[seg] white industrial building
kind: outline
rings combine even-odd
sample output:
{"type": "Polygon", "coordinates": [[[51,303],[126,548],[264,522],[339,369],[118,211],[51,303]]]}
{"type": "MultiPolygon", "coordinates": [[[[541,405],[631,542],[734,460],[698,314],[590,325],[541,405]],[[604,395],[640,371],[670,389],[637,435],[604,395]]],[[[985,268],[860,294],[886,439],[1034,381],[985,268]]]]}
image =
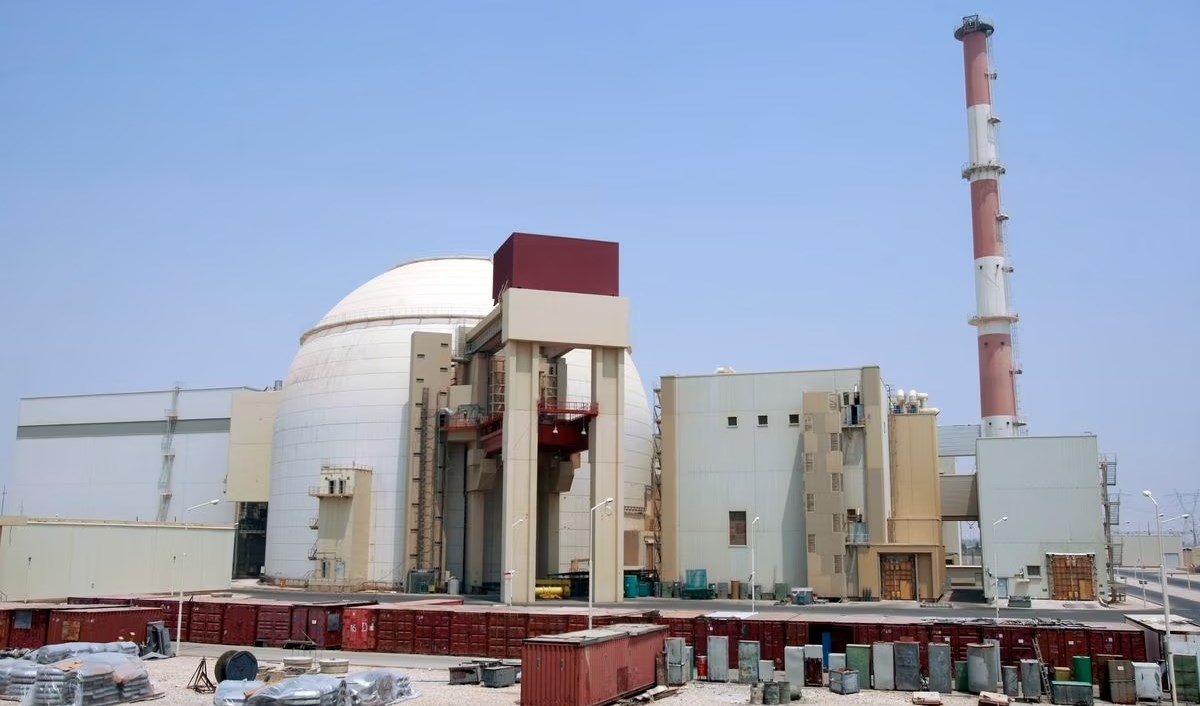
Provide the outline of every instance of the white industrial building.
{"type": "Polygon", "coordinates": [[[1103,507],[1104,488],[1101,479],[1097,437],[1087,436],[979,438],[976,451],[979,518],[987,576],[985,591],[987,598],[1017,596],[1063,600],[1090,601],[1104,598],[1108,590],[1107,551],[1103,507]]]}
{"type": "Polygon", "coordinates": [[[886,523],[890,504],[887,482],[887,415],[881,412],[886,393],[877,368],[744,374],[722,371],[709,375],[664,377],[662,382],[664,441],[664,573],[682,578],[688,568],[705,568],[710,582],[746,581],[750,575],[752,547],[756,547],[758,584],[771,587],[778,583],[808,587],[819,575],[839,584],[840,589],[820,586],[822,595],[844,595],[846,577],[840,559],[836,567],[809,566],[810,557],[841,555],[849,529],[875,513],[886,523]],[[818,393],[824,408],[829,392],[865,392],[873,399],[875,413],[870,415],[862,404],[854,408],[862,415],[825,432],[821,448],[805,446],[805,393],[818,393]],[[818,490],[805,479],[818,470],[837,475],[836,502],[844,524],[806,522],[806,494],[818,490]],[[838,467],[825,469],[829,434],[837,435],[838,467]],[[810,531],[815,535],[813,545],[805,552],[810,531]],[[835,552],[833,542],[843,536],[835,552]],[[869,479],[879,487],[868,488],[869,479]]]}
{"type": "MultiPolygon", "coordinates": [[[[322,479],[322,468],[354,470],[370,484],[370,546],[365,583],[389,587],[404,584],[412,567],[409,512],[415,500],[409,495],[422,400],[412,390],[428,383],[435,391],[428,403],[446,406],[450,400],[438,391],[433,377],[449,374],[448,364],[429,371],[429,379],[413,377],[416,366],[434,358],[437,352],[413,354],[414,333],[450,335],[448,361],[461,354],[467,332],[492,311],[492,261],[488,258],[454,257],[410,261],[381,274],[349,294],[305,334],[279,396],[270,464],[266,573],[272,580],[285,582],[324,578],[338,582],[341,560],[331,567],[323,563],[324,548],[318,546],[318,500],[311,491],[322,479]]],[[[627,353],[624,402],[625,498],[632,511],[626,522],[629,528],[642,530],[650,480],[651,414],[642,383],[627,353]]],[[[445,542],[443,571],[462,578],[464,572],[466,490],[462,447],[451,446],[439,463],[441,474],[439,522],[445,542]]],[[[558,532],[559,551],[548,570],[564,572],[588,557],[589,478],[586,452],[570,490],[562,495],[558,532]]],[[[560,359],[559,376],[564,378],[567,400],[590,399],[590,353],[575,349],[560,359]]],[[[501,526],[491,526],[486,533],[484,582],[499,583],[501,576],[501,526]]],[[[487,499],[493,524],[499,516],[500,491],[496,488],[487,499]]]]}
{"type": "Polygon", "coordinates": [[[20,401],[11,489],[5,508],[10,515],[72,519],[210,523],[227,524],[234,522],[235,508],[230,504],[205,505],[187,513],[186,508],[224,497],[229,447],[231,401],[235,393],[249,388],[214,388],[26,398],[20,401]]]}

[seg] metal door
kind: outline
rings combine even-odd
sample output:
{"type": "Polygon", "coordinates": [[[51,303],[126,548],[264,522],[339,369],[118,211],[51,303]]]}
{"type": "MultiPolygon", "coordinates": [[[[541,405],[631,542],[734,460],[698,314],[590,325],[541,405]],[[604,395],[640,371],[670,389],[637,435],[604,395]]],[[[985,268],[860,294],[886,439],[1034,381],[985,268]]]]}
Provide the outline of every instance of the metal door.
{"type": "Polygon", "coordinates": [[[1006,577],[997,578],[997,594],[998,598],[1005,599],[1009,598],[1008,587],[1008,583],[1009,579],[1006,577]]]}
{"type": "Polygon", "coordinates": [[[885,600],[915,600],[915,555],[885,554],[880,556],[880,563],[882,590],[881,598],[885,600]]]}
{"type": "Polygon", "coordinates": [[[1051,554],[1046,556],[1049,568],[1050,596],[1051,600],[1078,601],[1090,601],[1096,599],[1095,586],[1095,556],[1082,554],[1062,555],[1051,554]]]}

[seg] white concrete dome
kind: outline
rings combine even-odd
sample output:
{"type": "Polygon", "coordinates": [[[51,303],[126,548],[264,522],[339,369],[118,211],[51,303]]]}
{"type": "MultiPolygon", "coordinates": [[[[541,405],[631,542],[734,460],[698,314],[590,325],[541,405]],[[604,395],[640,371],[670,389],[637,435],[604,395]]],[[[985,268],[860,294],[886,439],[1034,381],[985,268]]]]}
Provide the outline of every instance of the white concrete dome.
{"type": "MultiPolygon", "coordinates": [[[[411,337],[414,331],[457,333],[481,320],[493,307],[491,295],[492,267],[488,258],[454,257],[410,261],[379,275],[345,297],[301,338],[301,345],[286,378],[276,418],[272,454],[266,561],[267,576],[297,580],[309,576],[315,565],[308,557],[317,535],[309,526],[317,511],[317,500],[308,495],[324,464],[358,464],[373,468],[373,541],[368,574],[372,581],[395,582],[404,580],[404,523],[407,495],[409,373],[411,337]]],[[[642,490],[650,481],[651,417],[640,378],[631,363],[626,369],[626,504],[642,506],[642,490]]],[[[574,507],[588,498],[587,462],[563,502],[562,556],[577,544],[586,552],[587,505],[580,516],[574,507]]],[[[574,351],[567,356],[569,396],[586,399],[590,389],[587,351],[574,351]]]]}

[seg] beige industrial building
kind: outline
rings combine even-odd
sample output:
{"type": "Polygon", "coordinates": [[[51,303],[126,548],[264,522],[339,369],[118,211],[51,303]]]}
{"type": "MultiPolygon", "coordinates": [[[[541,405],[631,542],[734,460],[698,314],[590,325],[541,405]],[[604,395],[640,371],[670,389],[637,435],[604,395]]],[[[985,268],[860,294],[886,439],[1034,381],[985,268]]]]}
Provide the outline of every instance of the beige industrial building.
{"type": "Polygon", "coordinates": [[[0,516],[0,600],[16,601],[60,599],[72,596],[91,596],[148,593],[193,592],[229,589],[235,527],[231,525],[59,519],[0,516]]]}
{"type": "Polygon", "coordinates": [[[876,367],[740,375],[725,368],[710,375],[664,377],[661,389],[662,576],[666,581],[684,580],[688,569],[706,569],[710,583],[750,582],[752,568],[759,591],[776,592],[776,587],[810,587],[820,596],[835,598],[869,596],[899,599],[937,599],[945,583],[937,457],[936,410],[925,406],[926,397],[914,395],[898,406],[876,367]]]}

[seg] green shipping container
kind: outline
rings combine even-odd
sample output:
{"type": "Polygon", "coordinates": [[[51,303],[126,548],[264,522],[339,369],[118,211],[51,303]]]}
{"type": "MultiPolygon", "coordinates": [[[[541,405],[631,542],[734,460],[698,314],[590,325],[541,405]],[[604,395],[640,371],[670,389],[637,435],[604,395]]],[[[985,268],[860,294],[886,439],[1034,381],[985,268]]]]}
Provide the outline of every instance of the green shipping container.
{"type": "Polygon", "coordinates": [[[1178,701],[1195,703],[1200,702],[1200,660],[1196,655],[1172,654],[1172,660],[1175,674],[1177,697],[1178,701]]]}
{"type": "Polygon", "coordinates": [[[1093,683],[1091,658],[1087,656],[1073,656],[1073,677],[1075,682],[1087,683],[1089,684],[1093,683]]]}
{"type": "Polygon", "coordinates": [[[871,647],[867,645],[848,644],[845,651],[846,659],[846,668],[857,672],[859,676],[861,684],[869,688],[870,684],[871,647]]]}

